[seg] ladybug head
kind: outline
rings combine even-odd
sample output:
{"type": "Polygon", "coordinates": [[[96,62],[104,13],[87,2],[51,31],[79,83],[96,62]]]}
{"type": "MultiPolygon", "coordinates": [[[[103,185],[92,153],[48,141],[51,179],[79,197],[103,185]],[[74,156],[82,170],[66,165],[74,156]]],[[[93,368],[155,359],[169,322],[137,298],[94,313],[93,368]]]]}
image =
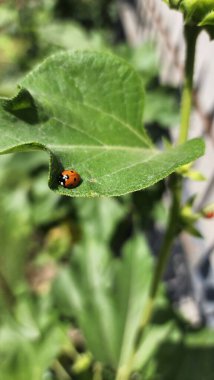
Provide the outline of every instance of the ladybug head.
{"type": "Polygon", "coordinates": [[[62,175],[62,173],[59,177],[59,181],[58,179],[60,185],[63,186],[65,186],[66,180],[70,179],[69,178],[69,176],[67,174],[65,175],[66,174],[62,175]]]}

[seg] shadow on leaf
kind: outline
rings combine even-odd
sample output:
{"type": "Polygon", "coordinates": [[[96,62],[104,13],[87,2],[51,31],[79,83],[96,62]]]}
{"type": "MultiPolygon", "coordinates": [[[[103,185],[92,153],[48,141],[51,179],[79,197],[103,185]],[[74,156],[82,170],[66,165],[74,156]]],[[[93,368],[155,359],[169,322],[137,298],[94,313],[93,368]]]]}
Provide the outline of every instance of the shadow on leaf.
{"type": "Polygon", "coordinates": [[[32,96],[27,90],[23,89],[21,89],[17,96],[11,99],[7,100],[4,101],[3,106],[5,110],[6,111],[10,113],[19,119],[27,123],[32,125],[37,124],[42,121],[46,121],[48,118],[40,106],[38,112],[38,108],[32,96]]]}

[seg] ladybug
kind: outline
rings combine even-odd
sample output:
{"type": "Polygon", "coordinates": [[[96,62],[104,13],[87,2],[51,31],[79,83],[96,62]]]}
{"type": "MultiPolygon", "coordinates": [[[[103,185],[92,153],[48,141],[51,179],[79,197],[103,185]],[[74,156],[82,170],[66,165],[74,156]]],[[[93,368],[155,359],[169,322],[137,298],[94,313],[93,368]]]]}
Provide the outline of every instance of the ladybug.
{"type": "Polygon", "coordinates": [[[73,188],[77,187],[80,183],[81,179],[80,175],[74,170],[64,170],[59,177],[59,184],[65,188],[73,188]]]}

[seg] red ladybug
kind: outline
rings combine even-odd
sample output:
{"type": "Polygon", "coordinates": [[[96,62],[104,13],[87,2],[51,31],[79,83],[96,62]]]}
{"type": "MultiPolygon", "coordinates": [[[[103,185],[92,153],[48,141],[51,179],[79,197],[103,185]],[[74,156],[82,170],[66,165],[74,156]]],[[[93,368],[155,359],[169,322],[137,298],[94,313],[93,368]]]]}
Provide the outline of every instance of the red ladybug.
{"type": "Polygon", "coordinates": [[[81,179],[80,175],[74,170],[64,170],[59,177],[59,184],[65,188],[73,188],[77,187],[80,183],[81,179]]]}

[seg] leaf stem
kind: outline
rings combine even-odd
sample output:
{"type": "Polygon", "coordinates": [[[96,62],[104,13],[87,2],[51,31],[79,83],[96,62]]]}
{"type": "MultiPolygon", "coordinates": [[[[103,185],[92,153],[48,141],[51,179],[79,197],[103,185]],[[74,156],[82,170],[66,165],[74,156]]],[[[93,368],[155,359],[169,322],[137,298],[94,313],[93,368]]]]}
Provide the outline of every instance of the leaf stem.
{"type": "Polygon", "coordinates": [[[192,26],[186,25],[184,31],[185,34],[186,48],[185,75],[184,79],[184,83],[183,87],[181,105],[181,121],[180,132],[178,140],[178,143],[181,144],[188,140],[188,136],[189,128],[192,102],[193,90],[193,78],[194,70],[195,54],[196,42],[198,34],[198,28],[192,26]]]}

